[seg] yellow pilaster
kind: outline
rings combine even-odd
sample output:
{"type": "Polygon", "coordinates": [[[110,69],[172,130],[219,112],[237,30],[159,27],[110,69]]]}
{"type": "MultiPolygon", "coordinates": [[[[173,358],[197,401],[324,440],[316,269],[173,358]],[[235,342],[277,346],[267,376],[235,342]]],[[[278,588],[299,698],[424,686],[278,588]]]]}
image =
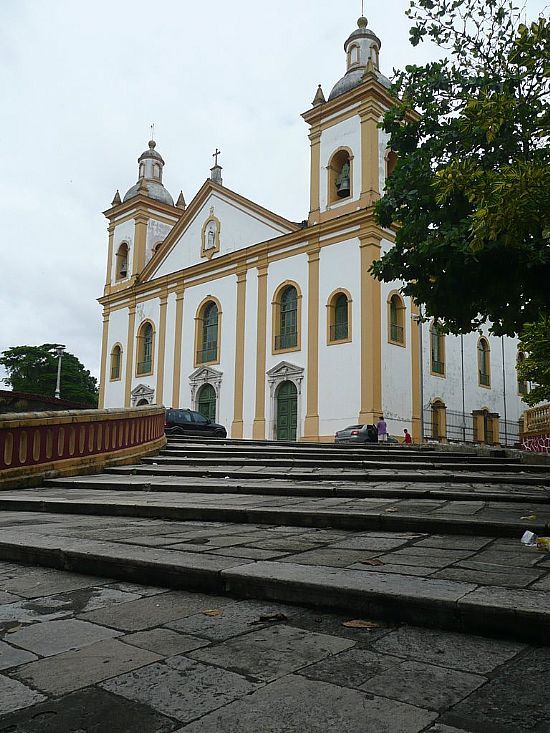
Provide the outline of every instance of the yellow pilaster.
{"type": "Polygon", "coordinates": [[[242,439],[243,435],[243,401],[244,379],[245,347],[246,286],[246,281],[247,273],[246,269],[237,270],[237,292],[236,301],[237,305],[236,322],[235,347],[235,369],[234,392],[234,417],[231,429],[231,436],[234,438],[242,439]]]}
{"type": "Polygon", "coordinates": [[[112,281],[111,277],[113,261],[114,235],[115,225],[111,223],[108,227],[108,232],[109,236],[108,241],[108,253],[107,262],[106,279],[105,283],[106,287],[110,286],[112,281]]]}
{"type": "Polygon", "coordinates": [[[419,309],[417,303],[411,300],[411,373],[412,385],[412,436],[413,442],[418,443],[422,442],[421,427],[422,423],[421,418],[421,412],[422,408],[421,401],[420,337],[419,309]]]}
{"type": "Polygon", "coordinates": [[[361,127],[361,198],[367,205],[371,205],[380,197],[379,172],[379,132],[378,123],[382,112],[375,107],[371,107],[360,113],[361,127]]]}
{"type": "Polygon", "coordinates": [[[101,353],[100,376],[100,385],[98,405],[98,409],[103,409],[105,400],[105,392],[107,376],[108,339],[108,334],[110,311],[109,307],[105,306],[103,312],[102,350],[101,353]]]}
{"type": "Polygon", "coordinates": [[[321,159],[320,154],[321,132],[320,127],[313,127],[309,136],[311,143],[311,161],[310,184],[310,212],[309,221],[310,225],[314,221],[318,221],[320,210],[320,172],[321,159]]]}
{"type": "Polygon", "coordinates": [[[320,249],[316,247],[308,252],[308,348],[307,371],[307,409],[304,426],[304,440],[317,440],[319,435],[318,393],[319,371],[319,260],[320,249]]]}
{"type": "Polygon", "coordinates": [[[257,349],[256,372],[255,399],[255,416],[253,424],[253,439],[265,439],[265,400],[266,378],[266,338],[267,316],[267,279],[268,269],[267,262],[257,266],[258,287],[257,298],[257,349]]]}
{"type": "Polygon", "coordinates": [[[135,218],[135,232],[134,237],[133,266],[132,275],[134,276],[140,274],[145,265],[145,261],[147,234],[148,217],[144,214],[138,214],[135,218]]]}
{"type": "Polygon", "coordinates": [[[173,387],[172,402],[171,406],[175,408],[179,407],[180,394],[181,372],[182,338],[183,315],[184,293],[184,289],[181,285],[176,292],[176,308],[174,338],[174,358],[173,387]]]}
{"type": "Polygon", "coordinates": [[[156,404],[164,404],[164,380],[165,358],[166,332],[166,317],[168,296],[165,290],[160,297],[160,308],[159,327],[158,348],[157,371],[156,404]]]}
{"type": "Polygon", "coordinates": [[[131,396],[133,369],[135,346],[134,340],[135,332],[135,325],[136,305],[135,301],[129,306],[128,316],[127,348],[125,382],[125,407],[131,407],[131,396]]]}
{"type": "Polygon", "coordinates": [[[381,284],[369,272],[370,265],[380,257],[381,240],[379,235],[372,233],[360,235],[361,296],[361,322],[360,326],[361,338],[361,403],[359,419],[358,423],[374,423],[382,413],[382,385],[381,374],[382,364],[381,341],[381,284]]]}

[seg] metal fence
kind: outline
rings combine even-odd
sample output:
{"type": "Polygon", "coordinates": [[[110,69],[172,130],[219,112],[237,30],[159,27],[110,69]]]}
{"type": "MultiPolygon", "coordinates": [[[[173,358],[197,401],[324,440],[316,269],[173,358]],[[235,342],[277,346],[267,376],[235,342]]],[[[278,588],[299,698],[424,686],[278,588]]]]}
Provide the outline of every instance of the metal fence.
{"type": "MultiPolygon", "coordinates": [[[[455,442],[472,443],[476,442],[474,431],[474,419],[472,413],[465,413],[448,410],[445,410],[446,432],[446,437],[449,442],[455,442]]],[[[518,421],[505,421],[501,416],[499,419],[499,429],[498,444],[510,447],[519,446],[520,440],[520,425],[518,421]]],[[[437,426],[434,435],[433,416],[433,412],[431,407],[424,409],[424,438],[428,440],[437,439],[437,426]]],[[[493,434],[491,442],[496,442],[496,436],[493,434]]]]}

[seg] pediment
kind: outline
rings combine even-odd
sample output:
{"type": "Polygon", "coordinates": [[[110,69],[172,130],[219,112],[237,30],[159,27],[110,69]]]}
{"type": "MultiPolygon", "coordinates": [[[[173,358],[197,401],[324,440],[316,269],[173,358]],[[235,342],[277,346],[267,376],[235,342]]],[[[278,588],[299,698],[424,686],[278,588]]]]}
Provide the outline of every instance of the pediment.
{"type": "Polygon", "coordinates": [[[210,367],[200,367],[193,372],[189,377],[189,380],[193,382],[206,382],[218,380],[222,379],[223,373],[217,370],[210,367]]]}
{"type": "Polygon", "coordinates": [[[286,361],[282,361],[266,372],[269,379],[283,379],[304,377],[304,368],[297,366],[286,361]]]}
{"type": "Polygon", "coordinates": [[[131,395],[134,399],[141,398],[151,398],[154,394],[154,389],[149,387],[146,385],[141,384],[132,390],[131,395]]]}
{"type": "Polygon", "coordinates": [[[297,230],[298,226],[232,191],[211,181],[207,181],[187,208],[184,214],[165,239],[164,244],[145,267],[141,277],[141,281],[147,281],[183,270],[194,265],[234,252],[297,230]]]}

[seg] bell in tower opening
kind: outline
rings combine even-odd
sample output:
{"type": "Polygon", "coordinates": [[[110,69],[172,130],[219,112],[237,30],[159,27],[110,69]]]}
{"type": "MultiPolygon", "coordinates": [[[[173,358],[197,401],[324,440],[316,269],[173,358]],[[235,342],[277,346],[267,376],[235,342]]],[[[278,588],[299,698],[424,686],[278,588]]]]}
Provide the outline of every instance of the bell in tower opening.
{"type": "Polygon", "coordinates": [[[340,172],[336,180],[337,194],[339,198],[344,198],[349,197],[351,193],[350,178],[350,168],[349,159],[343,163],[340,172]]]}

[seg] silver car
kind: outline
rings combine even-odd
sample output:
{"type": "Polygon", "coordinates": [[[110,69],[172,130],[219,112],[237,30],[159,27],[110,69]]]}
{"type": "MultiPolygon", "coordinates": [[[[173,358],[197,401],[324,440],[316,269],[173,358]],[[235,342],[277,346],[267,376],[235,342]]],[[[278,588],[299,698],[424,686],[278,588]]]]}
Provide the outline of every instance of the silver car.
{"type": "Polygon", "coordinates": [[[376,443],[378,440],[378,435],[376,426],[372,424],[360,424],[358,425],[352,425],[335,433],[335,443],[376,443]]]}

